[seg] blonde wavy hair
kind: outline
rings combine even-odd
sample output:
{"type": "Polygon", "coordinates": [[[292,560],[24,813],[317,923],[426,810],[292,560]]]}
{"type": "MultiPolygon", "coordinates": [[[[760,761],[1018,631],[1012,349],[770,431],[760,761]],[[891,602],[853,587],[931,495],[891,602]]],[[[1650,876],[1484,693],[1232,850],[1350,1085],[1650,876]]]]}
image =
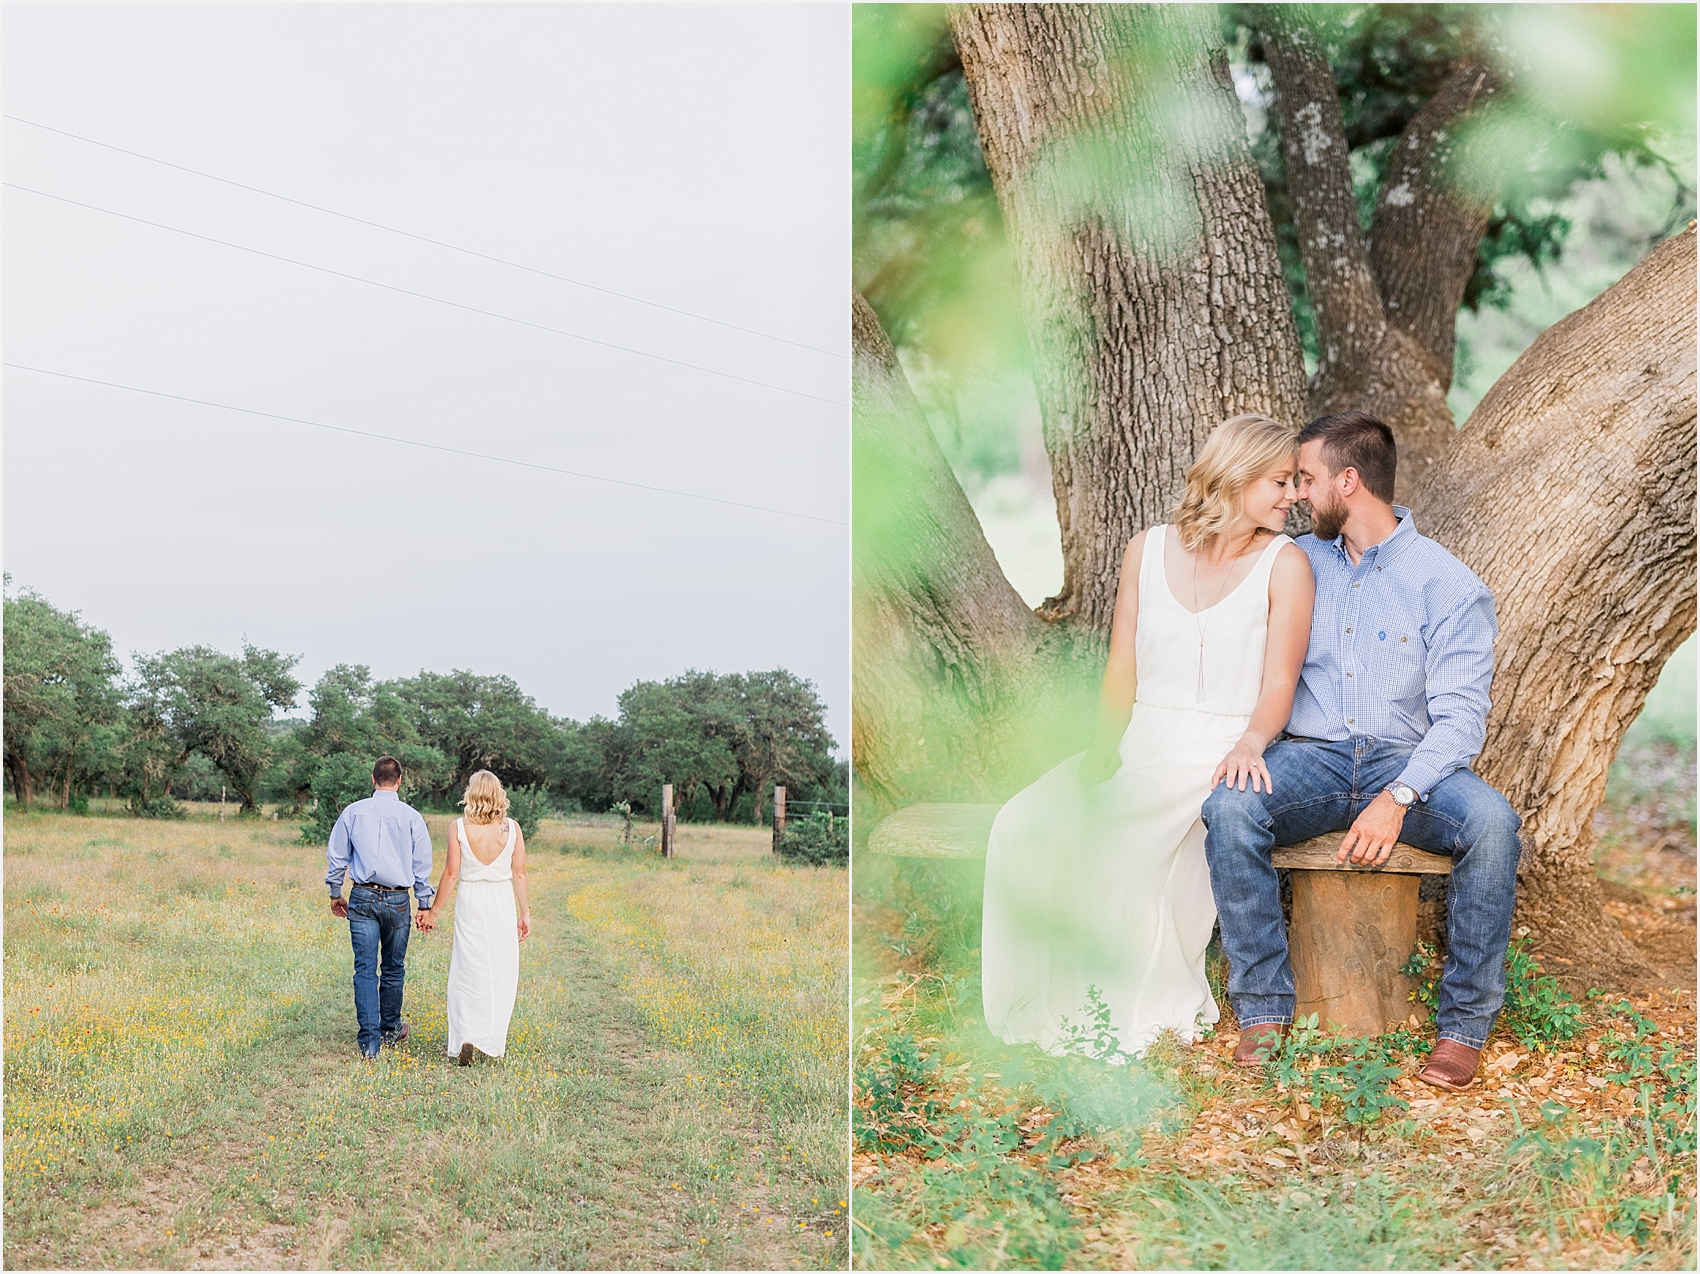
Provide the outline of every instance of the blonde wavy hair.
{"type": "Polygon", "coordinates": [[[1282,465],[1293,463],[1298,448],[1296,431],[1268,417],[1253,413],[1232,417],[1216,427],[1186,475],[1184,495],[1169,517],[1187,551],[1197,551],[1224,532],[1243,510],[1243,493],[1251,483],[1282,465]]]}
{"type": "Polygon", "coordinates": [[[475,824],[491,824],[508,817],[509,797],[499,778],[489,770],[480,770],[471,776],[460,802],[468,819],[475,824]]]}

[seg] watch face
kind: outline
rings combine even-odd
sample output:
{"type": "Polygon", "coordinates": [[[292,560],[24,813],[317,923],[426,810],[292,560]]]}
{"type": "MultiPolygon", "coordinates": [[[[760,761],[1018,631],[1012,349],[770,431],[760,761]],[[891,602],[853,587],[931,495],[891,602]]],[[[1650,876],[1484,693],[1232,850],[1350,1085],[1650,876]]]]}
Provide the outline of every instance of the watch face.
{"type": "Polygon", "coordinates": [[[1396,803],[1403,805],[1410,805],[1414,800],[1416,795],[1413,789],[1401,782],[1390,786],[1389,791],[1396,803]]]}

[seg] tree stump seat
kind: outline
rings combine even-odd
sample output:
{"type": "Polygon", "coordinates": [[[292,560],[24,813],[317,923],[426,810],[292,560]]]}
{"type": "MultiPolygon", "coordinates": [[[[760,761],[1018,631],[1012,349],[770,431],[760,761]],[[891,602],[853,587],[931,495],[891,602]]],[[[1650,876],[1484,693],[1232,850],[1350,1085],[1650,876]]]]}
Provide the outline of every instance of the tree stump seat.
{"type": "Polygon", "coordinates": [[[902,857],[965,859],[985,857],[992,823],[1002,806],[998,804],[924,803],[906,807],[886,817],[875,826],[868,840],[868,851],[877,854],[902,857]]]}
{"type": "Polygon", "coordinates": [[[1420,876],[1451,874],[1451,859],[1398,842],[1385,865],[1371,868],[1335,860],[1344,833],[1332,833],[1274,850],[1273,866],[1289,870],[1292,894],[1289,946],[1299,1018],[1317,1014],[1321,1025],[1359,1036],[1377,1034],[1407,1020],[1415,980],[1400,971],[1415,947],[1420,876]]]}
{"type": "MultiPolygon", "coordinates": [[[[1335,862],[1343,833],[1334,833],[1275,850],[1274,867],[1289,870],[1294,902],[1288,938],[1300,1017],[1317,1014],[1322,1025],[1356,1035],[1376,1034],[1407,1019],[1415,981],[1400,971],[1416,945],[1419,877],[1451,874],[1451,859],[1398,843],[1386,864],[1375,868],[1335,862]]],[[[869,852],[888,856],[943,859],[983,859],[999,804],[923,803],[898,810],[875,825],[867,844],[869,852]]]]}

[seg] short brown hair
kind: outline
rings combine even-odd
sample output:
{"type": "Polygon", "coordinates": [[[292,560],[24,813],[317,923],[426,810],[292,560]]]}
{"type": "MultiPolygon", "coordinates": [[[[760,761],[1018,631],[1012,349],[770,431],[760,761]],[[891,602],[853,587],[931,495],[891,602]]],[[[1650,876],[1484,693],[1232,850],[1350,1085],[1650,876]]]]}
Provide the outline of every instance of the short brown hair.
{"type": "Polygon", "coordinates": [[[386,787],[395,783],[400,779],[402,772],[401,764],[393,756],[383,755],[375,762],[372,772],[372,778],[375,786],[386,787]]]}
{"type": "Polygon", "coordinates": [[[1372,495],[1389,504],[1393,503],[1396,471],[1396,443],[1391,429],[1380,420],[1361,411],[1349,411],[1316,418],[1299,431],[1297,440],[1299,445],[1318,439],[1322,440],[1322,454],[1334,474],[1349,468],[1356,470],[1363,485],[1372,495]]]}

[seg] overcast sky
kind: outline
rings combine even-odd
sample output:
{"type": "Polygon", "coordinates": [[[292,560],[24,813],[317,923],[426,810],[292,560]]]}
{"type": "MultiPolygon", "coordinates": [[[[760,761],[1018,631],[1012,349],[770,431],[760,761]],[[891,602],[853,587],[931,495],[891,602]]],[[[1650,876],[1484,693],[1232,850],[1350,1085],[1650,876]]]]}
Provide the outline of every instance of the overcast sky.
{"type": "Polygon", "coordinates": [[[800,514],[797,518],[497,463],[7,368],[5,375],[5,567],[14,580],[110,632],[119,652],[251,642],[298,654],[307,685],[334,663],[366,663],[381,677],[460,668],[508,675],[558,715],[614,714],[623,687],[701,667],[726,672],[785,667],[816,682],[842,753],[848,746],[847,10],[836,5],[208,6],[6,6],[5,113],[336,211],[795,342],[767,339],[420,242],[6,119],[4,123],[6,362],[800,514]],[[18,186],[321,267],[317,271],[18,190],[18,186]],[[522,324],[355,281],[327,269],[516,319],[522,324]],[[678,361],[671,363],[539,329],[554,328],[678,361]]]}

